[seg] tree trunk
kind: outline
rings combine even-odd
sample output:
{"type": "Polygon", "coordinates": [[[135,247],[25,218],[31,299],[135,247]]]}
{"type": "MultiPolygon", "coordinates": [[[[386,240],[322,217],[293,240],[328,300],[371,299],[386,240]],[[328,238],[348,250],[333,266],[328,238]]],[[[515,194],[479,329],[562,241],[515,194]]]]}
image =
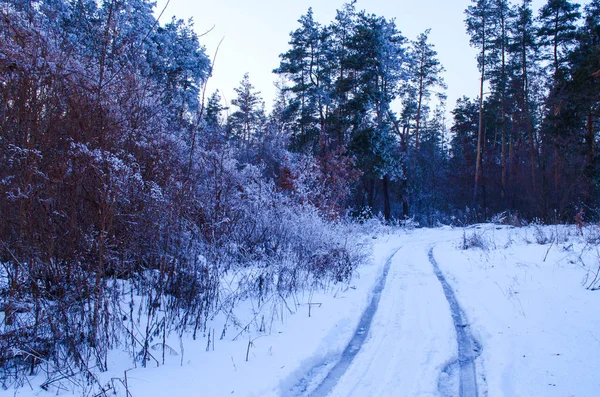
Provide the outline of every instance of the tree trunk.
{"type": "MultiPolygon", "coordinates": [[[[515,157],[515,145],[513,133],[509,133],[508,142],[509,140],[508,147],[508,155],[507,176],[508,174],[507,181],[507,196],[510,198],[511,206],[514,204],[514,189],[508,189],[510,182],[516,180],[517,178],[515,175],[516,169],[514,157],[515,157]]],[[[519,141],[517,138],[517,144],[519,141]]]]}
{"type": "Polygon", "coordinates": [[[484,48],[482,51],[482,67],[480,87],[479,110],[478,136],[477,143],[477,151],[475,171],[475,179],[473,197],[473,207],[476,206],[481,173],[482,153],[483,129],[483,93],[485,73],[485,66],[484,62],[485,50],[484,48]]]}
{"type": "Polygon", "coordinates": [[[9,288],[9,292],[7,305],[4,310],[5,312],[5,322],[4,320],[6,326],[12,326],[14,322],[13,315],[14,317],[14,308],[17,292],[18,284],[17,279],[19,276],[19,265],[15,259],[13,266],[13,274],[10,283],[9,288]]]}
{"type": "Polygon", "coordinates": [[[402,192],[403,190],[402,204],[403,216],[405,219],[409,217],[409,206],[406,198],[407,182],[405,178],[402,183],[402,192]]]}
{"type": "Polygon", "coordinates": [[[594,128],[593,120],[593,116],[591,110],[589,110],[587,115],[586,126],[586,144],[587,148],[586,159],[586,165],[590,171],[593,169],[595,153],[594,128]]]}
{"type": "Polygon", "coordinates": [[[554,156],[554,189],[556,200],[555,205],[558,205],[560,201],[560,179],[561,181],[560,174],[560,149],[556,135],[556,131],[555,133],[554,156]]]}
{"type": "Polygon", "coordinates": [[[594,184],[593,180],[595,168],[595,150],[594,131],[593,116],[591,110],[588,110],[586,122],[586,135],[585,139],[586,145],[586,154],[584,174],[587,180],[587,198],[589,202],[592,197],[594,192],[594,184]]]}
{"type": "Polygon", "coordinates": [[[367,195],[367,202],[368,206],[372,212],[374,210],[374,206],[375,186],[375,180],[371,178],[368,182],[367,195]]]}
{"type": "Polygon", "coordinates": [[[502,37],[501,52],[501,85],[502,83],[501,92],[501,143],[501,196],[501,203],[504,207],[506,203],[507,177],[506,150],[506,131],[505,124],[506,120],[505,99],[506,83],[505,60],[506,53],[505,42],[505,31],[506,31],[504,18],[504,14],[502,12],[501,21],[502,37]]]}
{"type": "MultiPolygon", "coordinates": [[[[557,122],[554,120],[554,129],[553,133],[554,137],[554,188],[556,200],[555,205],[559,205],[560,200],[559,196],[560,187],[559,189],[560,179],[560,150],[558,140],[557,122]]],[[[557,8],[555,19],[555,27],[553,51],[554,63],[555,68],[554,81],[555,88],[558,88],[559,78],[558,46],[558,37],[559,15],[559,11],[557,8]]],[[[555,114],[560,111],[555,109],[555,114]]]]}
{"type": "Polygon", "coordinates": [[[523,77],[522,88],[522,105],[523,117],[522,122],[527,133],[529,141],[531,184],[534,195],[537,193],[536,179],[535,175],[536,153],[536,149],[533,129],[530,121],[529,112],[529,76],[527,66],[527,47],[525,37],[524,35],[521,42],[522,72],[523,77]]]}
{"type": "Polygon", "coordinates": [[[391,210],[389,192],[389,177],[386,173],[382,179],[383,194],[384,204],[384,219],[389,222],[391,218],[391,210]]]}
{"type": "Polygon", "coordinates": [[[421,113],[423,93],[423,61],[421,58],[421,63],[419,81],[419,91],[418,98],[417,111],[415,123],[416,124],[415,129],[415,148],[418,152],[419,146],[419,139],[420,125],[421,113]]]}

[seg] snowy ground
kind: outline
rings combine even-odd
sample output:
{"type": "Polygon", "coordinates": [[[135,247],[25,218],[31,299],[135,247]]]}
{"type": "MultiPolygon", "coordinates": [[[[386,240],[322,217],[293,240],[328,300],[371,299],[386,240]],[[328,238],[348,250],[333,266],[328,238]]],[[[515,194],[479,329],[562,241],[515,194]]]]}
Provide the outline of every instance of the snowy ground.
{"type": "Polygon", "coordinates": [[[582,286],[590,283],[589,276],[599,268],[597,229],[584,230],[584,238],[577,236],[578,228],[542,227],[497,230],[491,226],[467,231],[467,236],[477,233],[488,248],[463,251],[455,250],[456,244],[449,242],[436,244],[434,253],[467,314],[472,332],[482,345],[480,364],[483,370],[481,380],[485,379],[482,390],[492,396],[600,396],[600,291],[589,291],[582,286]]]}
{"type": "MultiPolygon", "coordinates": [[[[481,225],[465,228],[401,230],[375,238],[371,264],[360,268],[351,285],[334,286],[331,293],[307,293],[284,302],[264,302],[259,310],[257,302],[246,302],[247,321],[254,324],[251,332],[240,332],[245,323],[228,327],[222,337],[226,317],[216,317],[207,332],[198,340],[171,338],[165,365],[152,368],[132,368],[125,354],[114,353],[107,373],[100,374],[102,383],[112,382],[119,395],[126,395],[123,384],[126,369],[129,393],[134,396],[381,396],[600,396],[600,292],[586,289],[600,262],[598,228],[584,229],[581,237],[576,227],[536,226],[520,228],[481,225]],[[436,276],[434,262],[440,271],[436,276]]],[[[51,395],[36,388],[34,379],[31,388],[1,391],[0,395],[51,395]]]]}

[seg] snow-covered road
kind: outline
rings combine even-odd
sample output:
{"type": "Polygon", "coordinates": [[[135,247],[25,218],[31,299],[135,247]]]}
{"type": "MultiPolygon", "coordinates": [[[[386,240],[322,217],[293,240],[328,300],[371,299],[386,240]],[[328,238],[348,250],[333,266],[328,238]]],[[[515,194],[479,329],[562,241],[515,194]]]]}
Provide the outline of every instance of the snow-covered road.
{"type": "Polygon", "coordinates": [[[324,378],[316,388],[307,388],[297,395],[314,397],[411,396],[470,397],[483,396],[596,396],[600,381],[595,371],[600,368],[600,344],[597,331],[600,322],[593,314],[600,310],[597,293],[584,289],[584,283],[600,257],[597,249],[589,249],[590,238],[577,237],[577,230],[544,228],[514,229],[484,224],[465,229],[418,230],[394,240],[401,248],[387,261],[385,287],[382,292],[376,287],[373,296],[379,298],[375,311],[371,305],[363,315],[355,336],[324,378]],[[546,234],[549,242],[536,244],[540,233],[546,234]],[[369,326],[363,322],[367,313],[373,319],[369,326]],[[475,248],[460,249],[465,244],[475,244],[475,248]]]}
{"type": "Polygon", "coordinates": [[[333,391],[330,396],[382,396],[397,393],[408,396],[438,396],[438,378],[441,371],[452,358],[452,351],[457,348],[452,319],[443,291],[427,258],[426,243],[414,243],[403,247],[394,258],[386,287],[383,292],[378,311],[375,315],[369,338],[333,391]]]}
{"type": "Polygon", "coordinates": [[[462,354],[473,348],[463,324],[453,324],[463,319],[453,295],[449,298],[435,272],[429,256],[429,246],[433,243],[429,237],[401,246],[387,261],[383,276],[373,294],[373,302],[364,313],[356,333],[336,364],[318,387],[310,393],[310,397],[335,396],[379,396],[394,395],[419,396],[438,396],[441,392],[449,396],[477,396],[474,362],[465,360],[466,354],[457,355],[458,348],[462,354]],[[458,344],[455,328],[459,330],[458,344]],[[381,291],[382,283],[386,287],[381,291]],[[368,339],[364,334],[368,332],[368,339]]]}

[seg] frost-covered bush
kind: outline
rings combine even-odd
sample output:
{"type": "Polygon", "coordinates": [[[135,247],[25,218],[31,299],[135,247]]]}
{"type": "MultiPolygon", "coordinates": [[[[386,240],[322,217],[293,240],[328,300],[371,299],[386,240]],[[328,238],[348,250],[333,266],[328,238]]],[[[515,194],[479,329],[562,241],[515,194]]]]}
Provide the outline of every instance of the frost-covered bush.
{"type": "MultiPolygon", "coordinates": [[[[28,376],[43,373],[49,378],[43,387],[61,389],[57,380],[81,372],[86,384],[101,389],[89,368],[107,369],[109,349],[120,348],[130,352],[132,359],[143,365],[163,361],[152,348],[161,344],[170,332],[202,332],[210,316],[246,297],[286,296],[304,288],[321,288],[348,280],[363,257],[357,237],[343,220],[345,199],[358,176],[343,147],[314,157],[292,154],[277,145],[282,139],[242,152],[225,138],[226,131],[214,116],[211,125],[198,95],[210,71],[210,63],[191,26],[179,20],[159,25],[153,15],[152,2],[71,2],[59,0],[50,2],[4,2],[0,12],[0,298],[0,387],[24,385],[28,376]],[[227,291],[230,282],[237,285],[233,294],[227,291]]],[[[258,134],[248,144],[256,143],[258,134]]]]}
{"type": "Polygon", "coordinates": [[[418,221],[416,221],[414,216],[412,217],[403,219],[398,221],[397,223],[399,227],[409,230],[412,230],[419,227],[420,225],[418,221]]]}
{"type": "Polygon", "coordinates": [[[204,153],[204,171],[207,175],[198,191],[198,198],[202,205],[196,218],[199,222],[198,226],[207,242],[215,244],[209,260],[223,262],[223,271],[233,271],[241,267],[254,267],[265,270],[256,276],[257,282],[245,280],[248,284],[260,286],[254,292],[262,294],[267,290],[274,288],[280,293],[286,294],[315,283],[347,281],[361,257],[356,235],[345,233],[343,221],[331,222],[323,212],[311,203],[282,191],[272,182],[266,181],[261,176],[261,168],[251,165],[238,163],[233,159],[217,158],[214,153],[204,153]]]}
{"type": "Polygon", "coordinates": [[[460,244],[460,249],[465,250],[472,249],[476,248],[484,250],[488,250],[490,246],[490,242],[488,238],[485,237],[483,232],[479,231],[473,231],[469,233],[465,230],[463,233],[463,237],[460,244]]]}
{"type": "Polygon", "coordinates": [[[501,225],[506,224],[507,221],[509,217],[509,214],[505,211],[501,212],[494,215],[490,218],[490,222],[497,225],[501,225]]]}
{"type": "Polygon", "coordinates": [[[552,232],[545,227],[538,221],[532,224],[534,235],[535,240],[537,244],[544,245],[549,243],[553,241],[554,237],[552,234],[552,232]]]}
{"type": "Polygon", "coordinates": [[[600,245],[600,226],[591,224],[586,226],[582,229],[583,236],[585,240],[588,244],[595,245],[600,245]]]}

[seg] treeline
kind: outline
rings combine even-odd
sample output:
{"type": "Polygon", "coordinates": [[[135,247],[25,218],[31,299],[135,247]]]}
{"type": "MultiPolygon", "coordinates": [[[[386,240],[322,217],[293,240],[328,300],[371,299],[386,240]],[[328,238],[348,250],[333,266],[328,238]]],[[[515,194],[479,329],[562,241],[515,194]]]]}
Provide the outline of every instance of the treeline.
{"type": "MultiPolygon", "coordinates": [[[[329,179],[323,182],[331,195],[326,202],[336,208],[348,208],[355,214],[383,215],[386,220],[413,218],[422,224],[481,221],[501,212],[510,212],[516,219],[570,222],[583,209],[588,219],[598,219],[598,156],[597,152],[599,105],[598,89],[600,72],[599,28],[600,2],[592,1],[584,7],[568,1],[549,1],[536,15],[529,0],[513,3],[506,0],[473,1],[466,11],[465,25],[473,46],[479,51],[476,61],[479,67],[480,94],[478,98],[460,98],[451,112],[452,120],[446,120],[444,71],[426,30],[412,41],[405,38],[392,20],[356,9],[356,2],[345,3],[331,23],[323,25],[315,21],[311,10],[299,19],[299,27],[290,34],[289,51],[281,54],[280,66],[273,72],[279,76],[279,97],[270,116],[289,139],[288,150],[315,158],[329,179]]],[[[254,137],[258,145],[265,131],[260,98],[256,97],[224,122],[236,137],[254,137]],[[241,127],[240,117],[254,122],[241,127]]],[[[250,84],[247,75],[241,88],[250,84]]]]}
{"type": "Polygon", "coordinates": [[[488,214],[506,210],[517,211],[528,219],[537,217],[550,222],[565,221],[572,222],[576,213],[583,209],[597,220],[599,176],[597,146],[600,97],[600,2],[593,0],[581,10],[580,4],[564,0],[548,0],[535,16],[529,0],[524,0],[514,4],[505,0],[477,0],[466,11],[466,24],[472,45],[479,50],[478,60],[481,85],[480,98],[473,101],[467,98],[460,100],[453,112],[454,117],[451,166],[454,173],[465,176],[454,183],[460,190],[455,199],[464,205],[470,202],[488,214]]]}
{"type": "Polygon", "coordinates": [[[595,149],[598,137],[600,56],[600,2],[592,1],[581,10],[579,4],[561,0],[550,0],[535,16],[529,0],[512,3],[506,0],[476,0],[465,10],[467,31],[478,54],[481,88],[479,98],[460,98],[452,112],[453,120],[445,120],[444,70],[428,37],[428,29],[413,41],[405,39],[392,21],[355,9],[355,2],[345,4],[331,24],[323,26],[315,22],[311,10],[299,20],[300,27],[291,34],[290,50],[281,55],[281,65],[274,72],[285,77],[275,114],[291,133],[291,149],[318,157],[337,152],[353,161],[360,174],[347,203],[349,208],[383,214],[387,220],[414,217],[422,224],[482,221],[497,213],[506,211],[528,220],[538,218],[548,222],[569,221],[583,208],[590,217],[598,218],[598,155],[595,149]]]}

